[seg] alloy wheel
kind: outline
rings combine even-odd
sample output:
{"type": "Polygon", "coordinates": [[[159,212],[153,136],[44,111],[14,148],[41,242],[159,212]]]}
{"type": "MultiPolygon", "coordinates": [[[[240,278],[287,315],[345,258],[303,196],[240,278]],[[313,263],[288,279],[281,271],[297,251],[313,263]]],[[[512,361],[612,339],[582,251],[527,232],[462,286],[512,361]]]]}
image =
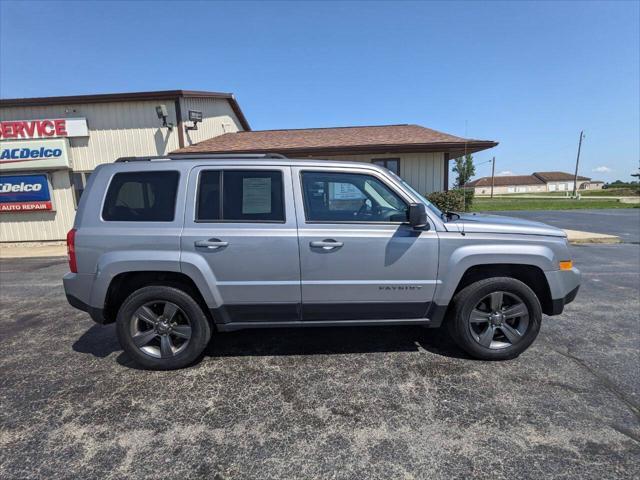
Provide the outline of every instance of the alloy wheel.
{"type": "Polygon", "coordinates": [[[183,310],[176,304],[166,301],[153,301],[146,303],[137,309],[131,317],[130,326],[130,332],[134,345],[144,353],[155,358],[168,358],[173,357],[185,350],[191,338],[192,333],[191,322],[183,310]]]}
{"type": "Polygon", "coordinates": [[[527,331],[529,324],[529,310],[520,297],[512,293],[503,291],[496,291],[487,295],[480,300],[470,314],[468,322],[470,332],[475,341],[484,347],[495,350],[509,347],[521,341],[527,331]]]}

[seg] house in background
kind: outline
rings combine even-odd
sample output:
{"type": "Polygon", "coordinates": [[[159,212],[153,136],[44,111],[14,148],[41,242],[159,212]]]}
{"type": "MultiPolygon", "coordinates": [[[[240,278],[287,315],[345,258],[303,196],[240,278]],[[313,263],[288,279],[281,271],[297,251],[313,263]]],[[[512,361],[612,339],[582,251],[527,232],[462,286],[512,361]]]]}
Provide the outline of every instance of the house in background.
{"type": "Polygon", "coordinates": [[[239,131],[212,137],[196,144],[179,149],[175,153],[209,153],[213,154],[238,153],[279,153],[291,158],[305,158],[362,162],[378,164],[399,175],[421,194],[448,189],[449,160],[468,154],[491,148],[497,145],[495,141],[462,138],[417,125],[400,124],[393,125],[271,130],[253,131],[239,131]]]}
{"type": "MultiPolygon", "coordinates": [[[[552,172],[535,172],[531,175],[505,176],[496,176],[493,180],[493,193],[497,195],[503,194],[526,193],[539,193],[559,191],[572,192],[574,184],[574,175],[569,173],[556,171],[552,172]]],[[[488,195],[491,193],[492,177],[483,177],[464,184],[466,188],[473,188],[476,195],[488,195]]],[[[592,180],[590,177],[578,176],[577,179],[578,190],[594,190],[603,188],[604,182],[597,180],[592,180]]]]}

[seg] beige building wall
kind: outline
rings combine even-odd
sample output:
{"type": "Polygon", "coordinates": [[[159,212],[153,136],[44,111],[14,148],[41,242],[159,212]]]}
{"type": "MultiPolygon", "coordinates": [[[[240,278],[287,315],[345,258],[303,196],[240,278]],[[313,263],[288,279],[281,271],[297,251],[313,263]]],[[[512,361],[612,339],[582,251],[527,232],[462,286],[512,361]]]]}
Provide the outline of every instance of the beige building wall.
{"type": "Polygon", "coordinates": [[[155,101],[133,101],[108,103],[57,105],[38,107],[11,107],[0,109],[0,120],[24,120],[50,118],[86,117],[90,137],[81,137],[69,138],[71,162],[73,171],[91,171],[99,164],[112,162],[121,156],[148,155],[162,155],[179,148],[177,127],[172,130],[162,126],[154,108],[161,103],[166,105],[169,116],[168,121],[176,125],[175,102],[155,101]]]}
{"type": "MultiPolygon", "coordinates": [[[[159,100],[102,103],[0,108],[0,121],[82,117],[86,118],[90,136],[69,138],[69,153],[72,170],[66,170],[7,172],[2,174],[49,173],[52,189],[52,199],[55,211],[11,213],[0,214],[0,242],[63,240],[72,226],[76,208],[74,194],[70,179],[71,172],[90,172],[99,164],[110,163],[123,156],[164,155],[179,148],[178,130],[175,101],[159,100]],[[167,121],[174,124],[174,129],[163,128],[154,108],[159,104],[166,105],[169,117],[167,121]]],[[[226,100],[210,98],[186,99],[181,108],[184,119],[189,109],[203,111],[203,119],[196,132],[185,132],[185,145],[189,144],[187,139],[191,138],[194,142],[229,131],[237,131],[243,128],[226,100]]]]}
{"type": "Polygon", "coordinates": [[[444,153],[438,152],[433,153],[410,153],[374,155],[353,155],[323,156],[318,158],[330,160],[340,160],[370,163],[375,159],[396,158],[400,158],[400,176],[415,189],[422,194],[427,194],[436,191],[442,191],[444,188],[444,178],[445,174],[444,159],[444,153]]]}
{"type": "MultiPolygon", "coordinates": [[[[523,193],[539,193],[548,191],[545,184],[540,184],[538,185],[522,185],[500,186],[494,186],[494,195],[508,194],[523,193]]],[[[484,186],[482,187],[475,187],[474,190],[475,195],[479,195],[479,196],[491,194],[491,186],[484,186]]]]}
{"type": "Polygon", "coordinates": [[[212,98],[183,97],[180,101],[181,114],[185,126],[191,126],[194,124],[188,120],[188,114],[189,110],[200,111],[203,115],[203,121],[198,123],[198,130],[193,130],[185,131],[184,140],[185,146],[189,146],[207,139],[227,133],[233,133],[244,130],[239,120],[235,114],[228,101],[224,99],[212,98]]]}

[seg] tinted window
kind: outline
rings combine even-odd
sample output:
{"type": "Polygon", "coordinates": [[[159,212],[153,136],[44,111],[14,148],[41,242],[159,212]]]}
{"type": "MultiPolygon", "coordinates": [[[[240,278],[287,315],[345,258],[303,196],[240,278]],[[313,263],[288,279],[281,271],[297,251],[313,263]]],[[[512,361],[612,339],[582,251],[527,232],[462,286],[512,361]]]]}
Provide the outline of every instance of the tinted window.
{"type": "Polygon", "coordinates": [[[400,164],[399,166],[400,158],[388,158],[386,159],[372,159],[372,163],[386,168],[391,171],[397,175],[399,175],[400,171],[400,164]]]}
{"type": "Polygon", "coordinates": [[[204,221],[213,221],[220,220],[221,207],[220,184],[221,171],[203,171],[200,175],[200,182],[198,191],[197,214],[197,219],[204,221]]]}
{"type": "Polygon", "coordinates": [[[201,173],[196,218],[201,221],[258,222],[284,221],[283,183],[281,171],[207,171],[201,173]],[[220,195],[220,185],[222,185],[222,195],[220,195]]]}
{"type": "Polygon", "coordinates": [[[76,206],[79,206],[80,198],[85,188],[89,178],[92,172],[71,172],[71,182],[73,186],[76,203],[76,206]]]}
{"type": "Polygon", "coordinates": [[[174,220],[175,204],[179,173],[171,171],[158,171],[152,172],[119,173],[114,176],[110,184],[105,201],[102,216],[105,221],[156,221],[165,222],[174,220]]]}
{"type": "Polygon", "coordinates": [[[357,174],[306,172],[302,176],[306,219],[310,221],[343,222],[406,222],[408,208],[404,201],[382,182],[373,176],[357,174]]]}

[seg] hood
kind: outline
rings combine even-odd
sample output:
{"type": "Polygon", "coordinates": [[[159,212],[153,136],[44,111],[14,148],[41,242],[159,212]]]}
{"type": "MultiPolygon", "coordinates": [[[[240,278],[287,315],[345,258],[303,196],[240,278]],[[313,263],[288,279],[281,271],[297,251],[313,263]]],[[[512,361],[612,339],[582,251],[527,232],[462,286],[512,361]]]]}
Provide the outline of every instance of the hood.
{"type": "Polygon", "coordinates": [[[555,227],[539,222],[504,216],[492,215],[466,214],[461,214],[460,218],[446,222],[445,225],[448,231],[462,231],[470,233],[493,233],[516,234],[538,235],[562,237],[566,236],[564,231],[555,227]]]}

